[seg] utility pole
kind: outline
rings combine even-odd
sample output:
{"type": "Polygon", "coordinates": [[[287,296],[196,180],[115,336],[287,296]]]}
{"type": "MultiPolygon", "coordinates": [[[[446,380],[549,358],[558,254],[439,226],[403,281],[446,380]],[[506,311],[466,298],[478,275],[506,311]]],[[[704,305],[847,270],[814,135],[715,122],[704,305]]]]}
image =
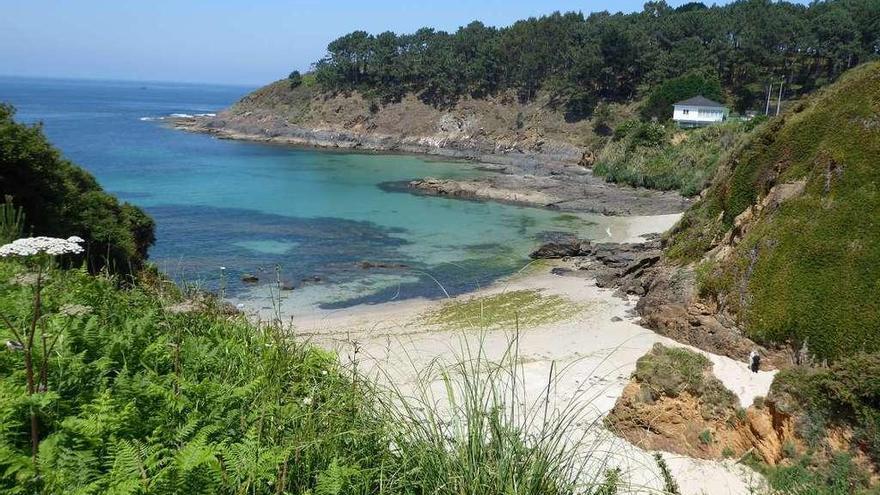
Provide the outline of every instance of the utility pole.
{"type": "Polygon", "coordinates": [[[781,106],[781,99],[783,88],[784,79],[780,84],[778,96],[778,101],[776,109],[776,115],[779,115],[781,106]]]}
{"type": "Polygon", "coordinates": [[[772,81],[768,89],[767,98],[765,109],[765,115],[769,115],[769,110],[770,102],[772,91],[772,81]]]}

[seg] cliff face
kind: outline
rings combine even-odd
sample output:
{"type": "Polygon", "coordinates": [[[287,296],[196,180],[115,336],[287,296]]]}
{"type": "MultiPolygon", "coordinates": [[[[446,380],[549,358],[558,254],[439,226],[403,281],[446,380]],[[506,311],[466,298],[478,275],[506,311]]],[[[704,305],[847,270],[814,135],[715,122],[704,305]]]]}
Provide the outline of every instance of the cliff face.
{"type": "Polygon", "coordinates": [[[438,108],[425,104],[414,95],[408,95],[398,102],[382,104],[359,93],[327,95],[305,85],[291,88],[288,81],[282,80],[259,89],[215,117],[177,123],[182,127],[232,138],[261,140],[309,146],[423,153],[480,160],[486,162],[517,165],[562,164],[590,164],[590,150],[599,141],[588,121],[566,122],[561,111],[555,111],[549,98],[540,96],[528,103],[521,103],[511,96],[502,95],[481,99],[463,98],[452,108],[438,108]]]}
{"type": "Polygon", "coordinates": [[[842,79],[754,133],[722,164],[711,185],[665,239],[664,262],[644,280],[647,295],[638,304],[645,323],[663,334],[716,352],[743,359],[755,341],[780,352],[768,351],[776,365],[808,356],[833,360],[855,351],[880,349],[880,308],[877,304],[880,284],[880,170],[880,62],[856,67],[842,79]]]}

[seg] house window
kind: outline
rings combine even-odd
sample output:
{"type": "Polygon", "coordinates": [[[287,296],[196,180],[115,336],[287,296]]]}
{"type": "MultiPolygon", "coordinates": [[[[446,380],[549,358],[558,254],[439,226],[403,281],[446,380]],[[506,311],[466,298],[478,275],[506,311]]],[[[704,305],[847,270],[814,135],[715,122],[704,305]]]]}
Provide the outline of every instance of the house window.
{"type": "Polygon", "coordinates": [[[683,112],[684,115],[689,115],[689,109],[684,109],[683,112]]]}

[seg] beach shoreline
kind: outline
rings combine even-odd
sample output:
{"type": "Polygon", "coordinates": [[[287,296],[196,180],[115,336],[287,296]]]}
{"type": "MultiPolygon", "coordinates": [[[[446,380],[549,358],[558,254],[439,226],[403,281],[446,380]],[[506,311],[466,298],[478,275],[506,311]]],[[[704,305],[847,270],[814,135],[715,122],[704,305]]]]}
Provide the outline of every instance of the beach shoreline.
{"type": "MultiPolygon", "coordinates": [[[[566,371],[556,376],[553,394],[554,405],[590,396],[589,407],[594,428],[613,407],[629,380],[637,359],[649,351],[655,343],[687,347],[712,359],[716,376],[739,397],[745,407],[756,396],[767,394],[774,372],[751,373],[745,363],[680,344],[641,326],[635,313],[637,298],[616,296],[613,290],[597,287],[594,278],[569,275],[576,269],[572,260],[545,261],[497,283],[474,292],[443,300],[413,299],[280,316],[295,337],[336,352],[341,362],[382,380],[391,380],[395,387],[416,387],[421,370],[460,359],[465,349],[479,348],[488,360],[502,359],[515,337],[524,380],[524,390],[531,395],[541,394],[553,369],[566,371]],[[547,300],[564,300],[578,309],[559,318],[514,327],[478,321],[466,328],[449,328],[426,317],[446,308],[475,301],[492,301],[507,294],[530,293],[547,300]]],[[[761,481],[760,476],[730,461],[705,461],[668,453],[662,453],[685,494],[714,493],[744,494],[761,481]]],[[[591,433],[610,452],[617,452],[609,462],[621,468],[634,486],[658,488],[652,454],[611,435],[603,426],[591,433]]],[[[675,222],[670,218],[643,217],[636,220],[628,241],[636,241],[644,234],[663,231],[675,222]]],[[[272,315],[251,311],[251,318],[266,320],[272,315]]]]}

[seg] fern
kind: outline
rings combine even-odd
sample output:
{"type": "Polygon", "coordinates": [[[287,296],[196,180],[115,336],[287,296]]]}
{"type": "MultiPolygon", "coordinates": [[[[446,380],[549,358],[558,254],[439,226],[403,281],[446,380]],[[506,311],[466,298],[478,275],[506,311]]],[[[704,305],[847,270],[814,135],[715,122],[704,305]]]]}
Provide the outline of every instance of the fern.
{"type": "Polygon", "coordinates": [[[314,491],[316,495],[339,495],[346,492],[346,488],[350,486],[353,480],[360,474],[360,470],[354,467],[340,464],[335,457],[326,469],[318,475],[316,485],[314,491]]]}

